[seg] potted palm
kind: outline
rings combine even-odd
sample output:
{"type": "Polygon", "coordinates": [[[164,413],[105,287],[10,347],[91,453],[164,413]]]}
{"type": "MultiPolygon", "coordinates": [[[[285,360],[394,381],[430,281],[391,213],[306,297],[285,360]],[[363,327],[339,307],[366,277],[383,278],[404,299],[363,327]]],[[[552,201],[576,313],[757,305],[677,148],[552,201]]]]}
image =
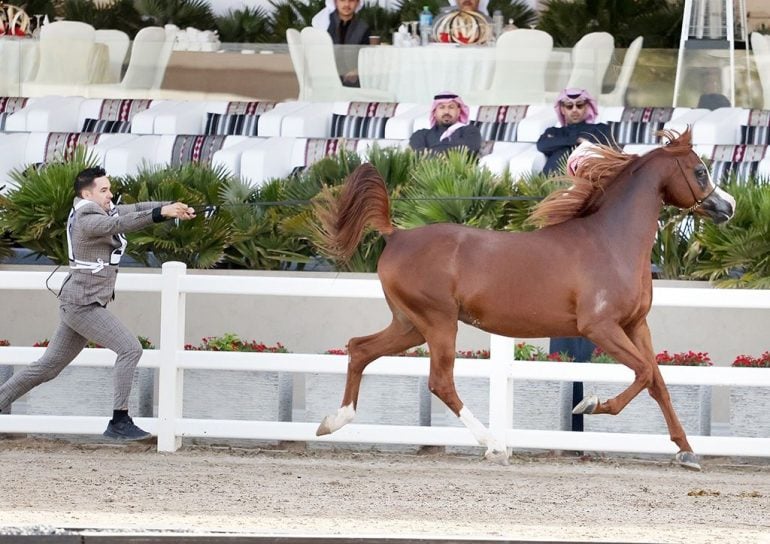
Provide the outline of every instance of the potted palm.
{"type": "MultiPolygon", "coordinates": [[[[662,434],[668,434],[668,429],[658,405],[644,390],[616,416],[609,417],[600,415],[584,417],[584,430],[595,432],[616,432],[662,434]]],[[[704,435],[711,435],[711,387],[696,385],[668,385],[668,390],[674,407],[687,434],[704,435]]],[[[690,366],[713,366],[708,353],[691,351],[671,354],[667,350],[656,355],[657,365],[690,366]]],[[[625,388],[625,383],[584,382],[584,391],[588,394],[595,394],[602,400],[614,397],[625,388]]],[[[592,354],[591,363],[617,364],[616,360],[597,347],[592,354]]]]}
{"type": "MultiPolygon", "coordinates": [[[[770,437],[770,398],[767,388],[757,387],[732,387],[730,394],[730,427],[732,436],[755,437],[770,437]]],[[[738,368],[763,368],[770,369],[770,351],[766,351],[759,356],[741,355],[737,356],[731,366],[738,368]]]]}

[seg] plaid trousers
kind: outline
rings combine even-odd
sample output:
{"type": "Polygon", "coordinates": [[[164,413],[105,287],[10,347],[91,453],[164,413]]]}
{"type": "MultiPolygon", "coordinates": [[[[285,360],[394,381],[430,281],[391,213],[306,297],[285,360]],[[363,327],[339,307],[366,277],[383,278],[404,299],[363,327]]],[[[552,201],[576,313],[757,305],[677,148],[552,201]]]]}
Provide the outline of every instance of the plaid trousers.
{"type": "Polygon", "coordinates": [[[97,303],[86,305],[62,303],[59,310],[60,316],[60,323],[45,352],[40,359],[16,373],[0,387],[0,407],[7,406],[39,384],[53,379],[79,354],[90,340],[113,351],[117,354],[113,375],[115,410],[127,410],[130,393],[135,369],[142,354],[142,347],[135,335],[118,319],[104,307],[97,303]]]}

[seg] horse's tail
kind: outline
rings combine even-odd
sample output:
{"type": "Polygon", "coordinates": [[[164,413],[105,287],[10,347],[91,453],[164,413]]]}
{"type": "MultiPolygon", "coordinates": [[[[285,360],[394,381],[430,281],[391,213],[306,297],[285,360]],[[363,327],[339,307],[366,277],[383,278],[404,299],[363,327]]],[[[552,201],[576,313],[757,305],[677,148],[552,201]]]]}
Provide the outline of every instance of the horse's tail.
{"type": "Polygon", "coordinates": [[[339,195],[335,196],[328,188],[323,190],[314,204],[315,213],[320,223],[318,231],[319,244],[325,252],[338,259],[345,261],[351,257],[359,243],[367,226],[371,226],[385,236],[395,231],[391,221],[388,190],[381,175],[371,164],[365,163],[356,168],[347,179],[339,195]]]}

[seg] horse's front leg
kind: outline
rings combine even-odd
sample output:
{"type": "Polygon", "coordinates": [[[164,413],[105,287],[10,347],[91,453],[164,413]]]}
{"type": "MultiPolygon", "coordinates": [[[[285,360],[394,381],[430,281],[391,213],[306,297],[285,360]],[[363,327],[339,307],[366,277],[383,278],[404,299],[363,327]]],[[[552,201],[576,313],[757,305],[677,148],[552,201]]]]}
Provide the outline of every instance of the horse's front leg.
{"type": "MultiPolygon", "coordinates": [[[[679,449],[675,458],[677,463],[686,468],[701,471],[697,456],[692,450],[683,427],[673,407],[667,387],[657,364],[653,364],[653,381],[648,390],[650,395],[658,404],[662,412],[668,428],[671,441],[675,443],[679,449]]],[[[648,324],[644,321],[629,333],[629,337],[639,350],[654,361],[655,355],[648,324]]]]}
{"type": "Polygon", "coordinates": [[[383,355],[395,354],[423,343],[425,338],[412,327],[410,323],[406,323],[395,320],[384,330],[369,336],[351,339],[348,344],[348,365],[345,390],[340,408],[335,413],[325,416],[316,431],[316,435],[320,436],[332,433],[349,423],[354,419],[363,372],[368,364],[383,355]]]}
{"type": "Polygon", "coordinates": [[[429,387],[430,391],[443,401],[471,432],[480,445],[487,448],[484,458],[504,465],[508,464],[508,453],[505,444],[494,437],[486,427],[472,413],[461,401],[456,391],[453,377],[454,355],[454,341],[450,346],[442,348],[438,347],[429,341],[431,362],[430,367],[429,387]]]}

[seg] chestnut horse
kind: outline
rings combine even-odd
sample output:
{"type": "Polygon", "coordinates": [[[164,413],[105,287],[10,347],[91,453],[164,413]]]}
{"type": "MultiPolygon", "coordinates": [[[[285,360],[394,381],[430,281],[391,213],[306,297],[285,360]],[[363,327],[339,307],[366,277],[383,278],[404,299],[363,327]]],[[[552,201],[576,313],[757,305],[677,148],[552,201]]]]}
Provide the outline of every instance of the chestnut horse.
{"type": "Polygon", "coordinates": [[[635,372],[634,383],[615,397],[601,403],[594,395],[581,400],[574,413],[617,414],[645,388],[662,409],[671,439],[677,446],[676,462],[688,468],[700,469],[658,368],[646,318],[653,298],[650,259],[662,204],[669,204],[710,218],[716,223],[727,221],[734,213],[735,199],[713,184],[706,167],[692,149],[689,129],[681,134],[662,132],[669,143],[642,156],[627,155],[604,146],[595,146],[589,156],[583,156],[568,189],[556,191],[539,204],[529,220],[542,228],[531,232],[495,232],[454,224],[435,224],[407,230],[396,229],[391,221],[387,188],[380,174],[369,164],[361,165],[349,176],[338,198],[326,191],[315,206],[322,242],[330,253],[343,260],[352,256],[367,226],[375,227],[387,240],[378,263],[378,274],[393,317],[389,326],[373,335],[351,339],[348,344],[349,360],[346,385],[340,409],[322,420],[316,435],[330,434],[353,420],[364,367],[380,356],[396,354],[427,341],[430,354],[429,388],[460,418],[481,445],[487,447],[486,458],[507,463],[506,445],[499,442],[460,400],[454,386],[453,371],[458,320],[493,334],[521,338],[585,336],[635,372]]]}

